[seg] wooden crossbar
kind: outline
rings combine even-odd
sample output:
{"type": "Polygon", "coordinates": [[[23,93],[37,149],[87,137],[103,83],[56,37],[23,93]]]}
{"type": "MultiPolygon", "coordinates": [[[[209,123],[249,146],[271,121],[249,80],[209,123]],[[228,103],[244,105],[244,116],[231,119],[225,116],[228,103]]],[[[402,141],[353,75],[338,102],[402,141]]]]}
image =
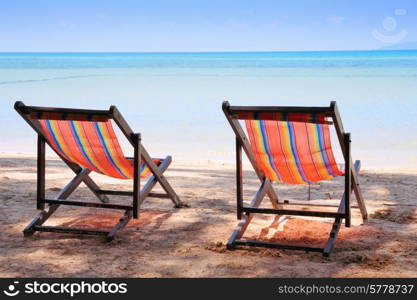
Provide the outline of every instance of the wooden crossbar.
{"type": "Polygon", "coordinates": [[[133,210],[133,206],[117,204],[107,203],[98,203],[92,202],[78,201],[74,201],[55,199],[44,199],[43,202],[45,203],[52,204],[65,205],[76,206],[87,207],[104,208],[120,210],[133,210]]]}
{"type": "Polygon", "coordinates": [[[16,102],[15,106],[16,110],[18,110],[22,113],[33,119],[39,119],[62,120],[82,120],[89,121],[102,122],[106,121],[112,118],[111,110],[97,110],[85,109],[63,108],[49,107],[27,106],[24,105],[23,102],[16,102]]]}
{"type": "Polygon", "coordinates": [[[79,228],[74,228],[58,226],[34,226],[34,230],[36,231],[45,232],[68,233],[80,234],[101,235],[108,235],[109,231],[99,230],[95,230],[79,228]]]}
{"type": "Polygon", "coordinates": [[[287,244],[275,243],[263,241],[254,240],[246,239],[238,239],[234,241],[234,245],[239,246],[248,246],[259,247],[272,248],[279,249],[294,250],[298,250],[316,252],[323,252],[324,248],[318,247],[304,246],[287,244]]]}
{"type": "Polygon", "coordinates": [[[345,213],[341,212],[341,213],[334,212],[318,211],[294,210],[284,209],[275,209],[261,208],[247,207],[243,207],[241,211],[249,213],[267,214],[288,215],[308,216],[321,217],[333,218],[338,217],[344,217],[345,213]]]}
{"type": "Polygon", "coordinates": [[[228,108],[230,115],[234,115],[243,112],[253,112],[257,113],[268,112],[291,113],[301,113],[316,114],[320,114],[328,116],[332,116],[332,111],[330,107],[306,107],[298,106],[300,107],[294,106],[233,106],[229,105],[228,108]]]}

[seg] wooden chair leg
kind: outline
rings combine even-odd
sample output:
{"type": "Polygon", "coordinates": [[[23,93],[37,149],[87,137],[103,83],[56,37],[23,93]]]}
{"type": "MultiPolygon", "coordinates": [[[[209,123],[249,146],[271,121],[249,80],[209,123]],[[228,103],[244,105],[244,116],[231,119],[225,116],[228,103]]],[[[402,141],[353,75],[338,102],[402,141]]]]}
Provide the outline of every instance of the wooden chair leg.
{"type": "Polygon", "coordinates": [[[340,218],[336,218],[333,224],[329,237],[323,250],[323,256],[325,257],[329,257],[334,247],[335,242],[342,223],[342,221],[340,218]]]}
{"type": "MultiPolygon", "coordinates": [[[[329,237],[323,250],[323,256],[325,257],[329,257],[334,247],[335,242],[342,223],[342,219],[340,218],[335,218],[329,237]]],[[[345,194],[344,194],[340,203],[338,210],[338,212],[343,212],[345,204],[345,194]]]]}
{"type": "MultiPolygon", "coordinates": [[[[151,175],[144,186],[143,187],[140,194],[140,199],[138,205],[140,208],[141,203],[148,197],[152,195],[151,191],[158,181],[157,177],[155,175],[151,175]]],[[[161,164],[157,167],[158,171],[162,174],[166,171],[170,164],[172,160],[170,156],[167,156],[167,157],[163,159],[161,164]]],[[[173,200],[173,196],[168,193],[165,196],[164,194],[160,195],[158,193],[158,197],[162,197],[163,196],[171,199],[175,205],[175,207],[182,207],[183,203],[181,201],[173,200]]]]}
{"type": "MultiPolygon", "coordinates": [[[[161,166],[157,167],[155,163],[153,161],[143,146],[141,154],[144,161],[149,168],[153,174],[153,175],[159,183],[161,186],[169,196],[171,200],[174,204],[176,208],[179,208],[184,206],[179,197],[164,176],[160,169],[161,166]]],[[[172,157],[171,156],[167,156],[162,163],[168,166],[171,162],[172,161],[172,157]]]]}
{"type": "Polygon", "coordinates": [[[107,235],[106,237],[106,241],[109,242],[113,240],[118,231],[122,230],[128,223],[131,220],[132,216],[132,212],[130,211],[126,211],[124,215],[119,219],[119,221],[111,230],[107,235]]]}
{"type": "MultiPolygon", "coordinates": [[[[30,236],[35,232],[34,227],[42,225],[58,208],[60,206],[57,204],[53,204],[48,207],[48,210],[44,210],[27,225],[23,232],[25,236],[30,236]]],[[[71,194],[79,185],[83,180],[91,171],[87,169],[83,169],[57,194],[58,195],[54,198],[62,200],[66,200],[71,194]]]]}
{"type": "MultiPolygon", "coordinates": [[[[241,221],[238,224],[236,228],[229,239],[227,243],[227,248],[229,249],[233,249],[234,247],[235,240],[241,238],[248,226],[252,219],[254,215],[255,214],[245,213],[242,217],[241,221]]],[[[250,204],[251,208],[252,207],[258,208],[259,207],[267,192],[268,184],[269,180],[265,179],[256,193],[253,199],[250,204]]]]}
{"type": "MultiPolygon", "coordinates": [[[[342,218],[335,218],[330,234],[323,251],[323,256],[328,257],[330,256],[335,244],[338,232],[339,232],[342,222],[342,218]]],[[[338,212],[342,212],[345,205],[345,201],[346,197],[345,192],[342,197],[342,199],[339,206],[338,212]]],[[[353,168],[356,172],[357,173],[359,173],[360,169],[360,161],[355,161],[353,168]]],[[[350,193],[354,188],[352,185],[351,188],[350,193]]]]}
{"type": "Polygon", "coordinates": [[[359,173],[361,165],[361,162],[358,160],[356,160],[354,165],[355,167],[352,171],[352,181],[353,189],[355,196],[357,202],[361,212],[361,215],[364,222],[368,219],[368,215],[365,202],[363,196],[359,182],[359,173]]]}
{"type": "MultiPolygon", "coordinates": [[[[90,176],[87,175],[83,177],[83,182],[93,193],[100,201],[104,203],[108,203],[109,202],[109,198],[105,195],[99,193],[100,189],[99,187],[93,180],[90,176]]],[[[81,172],[83,168],[76,164],[65,160],[64,161],[68,166],[70,168],[77,174],[81,172]]]]}

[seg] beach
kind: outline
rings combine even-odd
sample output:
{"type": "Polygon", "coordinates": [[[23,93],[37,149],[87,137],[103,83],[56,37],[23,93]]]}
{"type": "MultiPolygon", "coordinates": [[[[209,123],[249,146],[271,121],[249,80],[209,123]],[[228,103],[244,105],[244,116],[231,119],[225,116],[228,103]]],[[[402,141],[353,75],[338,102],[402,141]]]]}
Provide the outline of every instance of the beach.
{"type": "MultiPolygon", "coordinates": [[[[168,179],[183,201],[189,204],[189,208],[175,209],[168,199],[148,198],[143,204],[139,219],[131,221],[125,229],[121,231],[111,243],[106,243],[102,237],[49,233],[36,233],[30,237],[23,237],[22,231],[26,225],[36,214],[36,156],[27,154],[0,154],[0,245],[0,277],[415,277],[417,273],[417,241],[414,236],[417,229],[417,212],[415,203],[417,172],[403,169],[382,170],[364,168],[360,173],[360,181],[370,217],[363,225],[358,211],[353,209],[353,226],[349,228],[342,227],[335,248],[330,258],[323,258],[320,253],[254,248],[227,250],[225,244],[237,223],[235,209],[235,175],[233,163],[204,162],[192,163],[175,159],[166,173],[168,179]]],[[[275,227],[271,227],[272,220],[268,217],[256,217],[244,236],[273,241],[283,241],[311,245],[321,245],[327,238],[332,223],[332,219],[289,218],[275,227]]],[[[121,216],[121,212],[79,207],[60,207],[47,224],[107,229],[113,226],[121,216]]],[[[46,197],[52,197],[75,175],[55,156],[47,156],[46,197]]],[[[343,188],[343,177],[312,185],[311,201],[339,202],[343,188]]],[[[273,184],[281,200],[307,200],[307,187],[273,184]]],[[[126,190],[131,187],[131,181],[115,180],[93,173],[94,180],[103,188],[126,190]]],[[[260,184],[247,164],[244,171],[245,184],[244,197],[249,202],[260,184]]],[[[77,200],[94,201],[94,195],[82,184],[70,199],[77,200]]],[[[114,203],[129,203],[129,198],[112,196],[110,200],[114,203]]],[[[267,198],[263,203],[263,207],[271,207],[267,198]]]]}
{"type": "MultiPolygon", "coordinates": [[[[230,52],[172,53],[0,53],[0,100],[3,105],[0,117],[0,277],[417,277],[417,207],[415,201],[417,193],[417,105],[417,50],[397,51],[230,52]],[[354,209],[351,229],[342,226],[332,257],[326,259],[317,253],[253,248],[228,250],[225,245],[236,225],[235,153],[234,136],[221,108],[224,99],[233,105],[312,106],[328,106],[332,100],[337,101],[345,131],[352,133],[352,160],[360,159],[362,166],[359,178],[370,219],[363,225],[358,211],[354,209]],[[143,204],[139,219],[131,221],[110,244],[99,237],[46,233],[40,233],[24,238],[21,232],[37,213],[36,206],[36,134],[13,109],[14,101],[23,101],[26,105],[96,109],[106,109],[115,104],[134,131],[141,133],[143,145],[153,157],[173,156],[173,163],[165,174],[182,200],[189,204],[189,208],[175,209],[169,200],[150,198],[143,204]]],[[[276,225],[270,217],[256,217],[244,236],[270,241],[321,246],[327,239],[333,220],[289,217],[281,219],[276,225]]],[[[60,207],[47,224],[54,225],[109,229],[120,219],[121,212],[80,207],[60,207]]],[[[46,196],[52,198],[75,175],[47,148],[46,196]]],[[[311,203],[339,204],[343,190],[343,178],[311,184],[311,203]]],[[[308,187],[274,183],[280,200],[308,200],[308,187]]],[[[260,185],[248,162],[244,161],[244,199],[249,202],[260,185]]],[[[132,181],[116,180],[94,173],[92,177],[102,188],[124,190],[131,188],[132,181]]],[[[82,184],[69,199],[89,201],[97,200],[87,188],[82,184]]],[[[133,156],[132,147],[117,130],[125,156],[133,156]]],[[[333,131],[332,140],[337,162],[344,162],[333,131]]],[[[129,203],[130,199],[125,197],[111,197],[112,203],[129,203]]],[[[266,198],[262,206],[271,207],[266,198]]]]}

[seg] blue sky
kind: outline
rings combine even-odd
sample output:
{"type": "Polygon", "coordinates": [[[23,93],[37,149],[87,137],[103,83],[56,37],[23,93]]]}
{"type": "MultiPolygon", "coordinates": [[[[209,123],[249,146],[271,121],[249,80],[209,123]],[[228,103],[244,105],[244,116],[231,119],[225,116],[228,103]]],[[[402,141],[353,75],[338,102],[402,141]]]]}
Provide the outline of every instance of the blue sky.
{"type": "Polygon", "coordinates": [[[0,51],[71,51],[108,51],[112,52],[125,51],[293,51],[320,50],[350,50],[377,49],[393,45],[417,45],[417,0],[336,0],[324,0],[224,1],[180,1],[76,0],[66,1],[38,0],[0,0],[0,51]]]}

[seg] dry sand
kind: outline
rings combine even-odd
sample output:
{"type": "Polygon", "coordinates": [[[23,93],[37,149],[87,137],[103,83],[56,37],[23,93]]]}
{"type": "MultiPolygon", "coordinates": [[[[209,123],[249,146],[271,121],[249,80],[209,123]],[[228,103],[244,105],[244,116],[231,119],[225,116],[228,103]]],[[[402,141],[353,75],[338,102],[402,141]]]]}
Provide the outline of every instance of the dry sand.
{"type": "MultiPolygon", "coordinates": [[[[360,181],[371,218],[366,224],[362,225],[359,213],[354,209],[353,227],[349,228],[342,227],[333,255],[327,259],[317,253],[253,248],[233,251],[226,250],[224,245],[236,225],[234,176],[233,165],[210,162],[190,165],[175,161],[165,174],[182,199],[189,204],[190,208],[174,209],[168,199],[146,199],[139,220],[134,220],[110,243],[106,243],[102,237],[49,233],[37,233],[31,237],[24,238],[21,232],[25,226],[37,213],[35,208],[36,182],[36,161],[34,156],[20,154],[12,155],[0,154],[0,277],[400,277],[417,277],[417,211],[416,206],[417,184],[417,172],[394,170],[377,171],[365,170],[361,172],[360,181]]],[[[320,246],[328,235],[332,220],[291,217],[273,227],[271,217],[256,217],[246,236],[251,237],[320,246]]],[[[77,226],[109,228],[118,221],[122,212],[79,207],[75,208],[61,207],[48,223],[52,225],[77,226]]],[[[73,175],[62,162],[54,158],[47,158],[47,196],[52,197],[64,186],[73,175]]],[[[312,200],[325,199],[330,203],[337,203],[343,189],[343,178],[330,181],[312,185],[312,200]]],[[[307,187],[276,184],[276,188],[281,199],[307,199],[307,187]]],[[[99,175],[91,175],[101,187],[116,189],[128,189],[132,182],[112,180],[99,175]]],[[[249,169],[245,173],[245,199],[250,200],[260,183],[249,169]]],[[[94,195],[82,184],[70,199],[94,200],[94,195]]],[[[129,201],[126,197],[111,197],[112,201],[118,202],[129,201]]],[[[266,198],[264,205],[269,206],[266,198]]]]}

